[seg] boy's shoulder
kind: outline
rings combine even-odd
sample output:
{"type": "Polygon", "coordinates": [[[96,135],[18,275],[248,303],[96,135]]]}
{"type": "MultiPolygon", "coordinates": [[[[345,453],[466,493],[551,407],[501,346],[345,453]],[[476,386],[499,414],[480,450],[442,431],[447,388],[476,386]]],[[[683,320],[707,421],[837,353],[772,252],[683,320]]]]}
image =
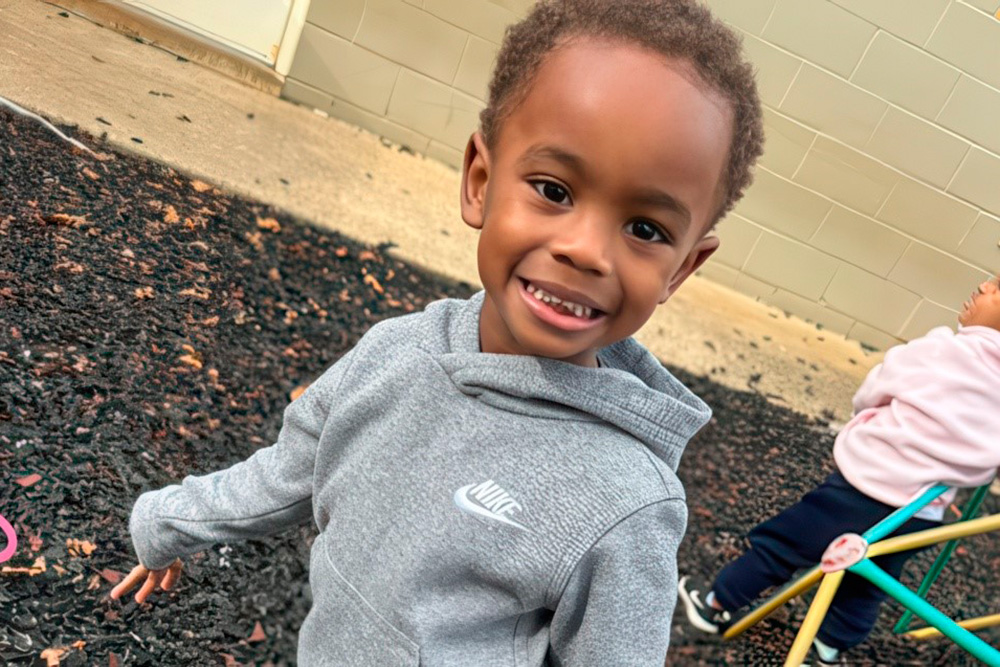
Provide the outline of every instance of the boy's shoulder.
{"type": "MultiPolygon", "coordinates": [[[[421,311],[382,320],[373,325],[364,335],[357,346],[362,353],[382,352],[389,348],[406,348],[419,349],[432,354],[439,354],[449,352],[454,342],[454,329],[463,325],[467,327],[473,322],[461,322],[457,320],[470,320],[470,309],[474,308],[476,295],[469,299],[445,298],[430,303],[421,311]]],[[[478,326],[478,316],[473,321],[478,326]]]]}

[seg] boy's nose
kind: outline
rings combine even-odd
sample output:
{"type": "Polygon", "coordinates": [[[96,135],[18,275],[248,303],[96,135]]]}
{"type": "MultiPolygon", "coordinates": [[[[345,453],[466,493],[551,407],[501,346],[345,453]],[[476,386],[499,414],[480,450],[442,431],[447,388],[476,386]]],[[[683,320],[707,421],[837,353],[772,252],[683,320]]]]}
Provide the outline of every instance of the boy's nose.
{"type": "Polygon", "coordinates": [[[570,264],[579,270],[592,272],[602,275],[609,275],[612,271],[612,263],[610,249],[611,242],[609,226],[597,220],[579,220],[574,224],[567,224],[560,229],[550,243],[550,251],[557,260],[570,264]]]}

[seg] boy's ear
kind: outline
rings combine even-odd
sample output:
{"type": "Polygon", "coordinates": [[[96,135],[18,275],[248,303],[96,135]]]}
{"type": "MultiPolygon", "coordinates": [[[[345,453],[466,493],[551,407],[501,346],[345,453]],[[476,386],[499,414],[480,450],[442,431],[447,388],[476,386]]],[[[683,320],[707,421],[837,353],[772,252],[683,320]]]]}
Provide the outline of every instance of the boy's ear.
{"type": "Polygon", "coordinates": [[[716,236],[706,236],[699,240],[690,251],[684,262],[668,283],[665,293],[659,302],[661,304],[665,303],[687,278],[691,275],[717,250],[720,244],[720,239],[716,236]]]}
{"type": "Polygon", "coordinates": [[[483,135],[479,132],[475,132],[469,139],[464,156],[460,198],[461,212],[463,220],[470,226],[476,229],[481,229],[484,219],[485,199],[490,170],[490,158],[483,135]]]}

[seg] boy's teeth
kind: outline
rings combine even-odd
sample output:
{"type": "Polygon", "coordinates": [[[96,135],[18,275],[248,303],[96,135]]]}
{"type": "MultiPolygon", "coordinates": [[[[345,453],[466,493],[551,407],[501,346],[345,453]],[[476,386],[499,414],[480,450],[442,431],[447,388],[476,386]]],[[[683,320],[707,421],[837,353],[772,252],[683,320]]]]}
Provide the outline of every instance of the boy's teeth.
{"type": "Polygon", "coordinates": [[[559,306],[578,317],[590,318],[593,312],[590,307],[585,306],[561,299],[545,292],[540,288],[535,287],[532,283],[528,283],[527,290],[536,300],[540,300],[547,303],[559,306]]]}

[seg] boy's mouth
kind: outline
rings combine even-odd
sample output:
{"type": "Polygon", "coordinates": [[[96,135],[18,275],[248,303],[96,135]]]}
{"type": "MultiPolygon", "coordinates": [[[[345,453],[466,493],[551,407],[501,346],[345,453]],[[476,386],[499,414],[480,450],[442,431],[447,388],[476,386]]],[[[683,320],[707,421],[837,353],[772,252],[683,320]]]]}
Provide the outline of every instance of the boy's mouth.
{"type": "Polygon", "coordinates": [[[605,313],[593,306],[561,298],[523,278],[520,281],[525,291],[534,299],[545,304],[557,313],[586,321],[599,319],[605,313]]]}

